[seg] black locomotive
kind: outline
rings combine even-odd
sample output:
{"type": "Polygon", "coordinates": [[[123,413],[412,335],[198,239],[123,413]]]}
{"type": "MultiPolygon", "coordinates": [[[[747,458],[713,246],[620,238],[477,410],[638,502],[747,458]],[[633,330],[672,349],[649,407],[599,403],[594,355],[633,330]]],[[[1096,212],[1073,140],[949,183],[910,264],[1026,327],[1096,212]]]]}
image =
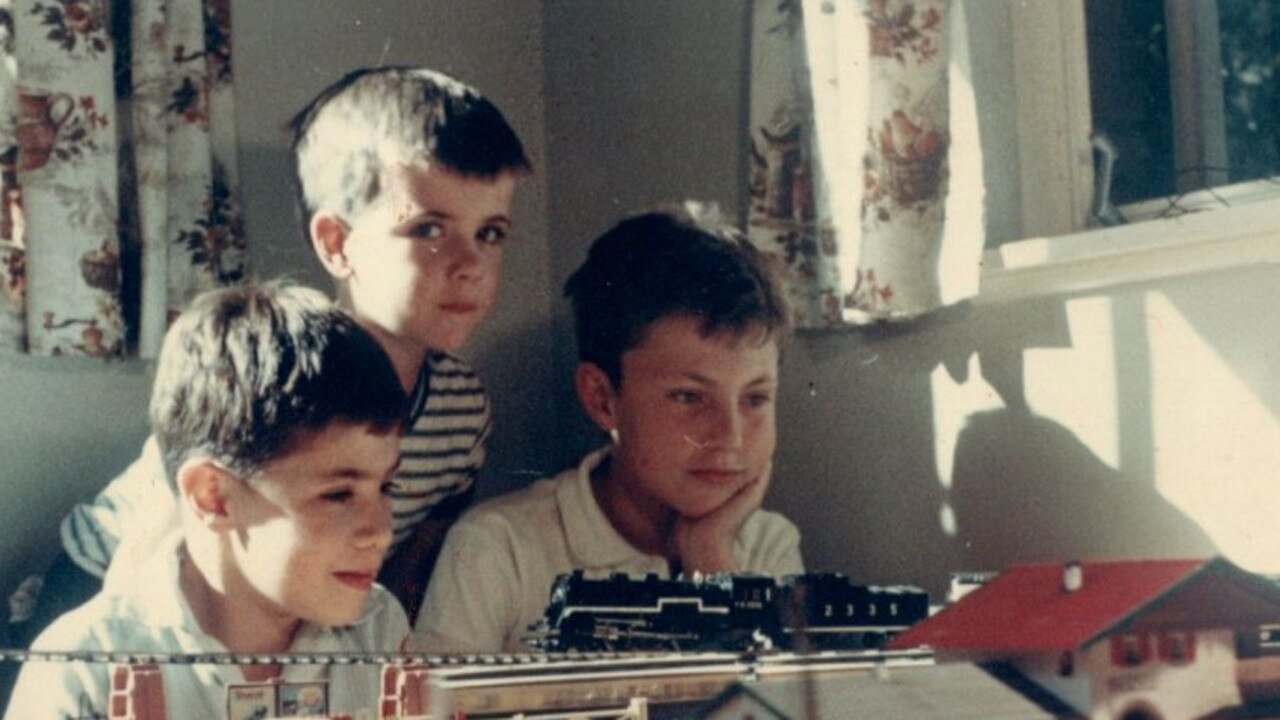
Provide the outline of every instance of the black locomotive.
{"type": "Polygon", "coordinates": [[[880,647],[888,638],[928,615],[928,594],[918,588],[906,586],[885,587],[858,585],[839,573],[813,573],[776,578],[755,574],[725,573],[665,580],[652,573],[639,578],[620,573],[594,580],[577,571],[559,576],[551,589],[549,604],[530,641],[536,647],[554,651],[652,650],[711,651],[862,649],[880,647]]]}

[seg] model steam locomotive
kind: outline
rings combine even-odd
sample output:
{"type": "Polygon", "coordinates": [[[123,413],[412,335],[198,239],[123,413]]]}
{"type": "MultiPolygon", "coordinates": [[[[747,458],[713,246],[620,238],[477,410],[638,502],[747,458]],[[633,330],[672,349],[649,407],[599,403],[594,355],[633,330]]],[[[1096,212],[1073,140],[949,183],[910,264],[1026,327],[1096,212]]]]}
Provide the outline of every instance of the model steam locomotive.
{"type": "Polygon", "coordinates": [[[666,580],[653,574],[637,577],[616,573],[605,578],[591,579],[580,570],[557,577],[544,618],[532,627],[531,646],[554,651],[636,650],[739,651],[774,649],[794,651],[879,648],[888,638],[928,615],[928,594],[919,588],[907,586],[886,587],[857,585],[839,573],[815,573],[775,577],[755,574],[723,573],[666,580]]]}

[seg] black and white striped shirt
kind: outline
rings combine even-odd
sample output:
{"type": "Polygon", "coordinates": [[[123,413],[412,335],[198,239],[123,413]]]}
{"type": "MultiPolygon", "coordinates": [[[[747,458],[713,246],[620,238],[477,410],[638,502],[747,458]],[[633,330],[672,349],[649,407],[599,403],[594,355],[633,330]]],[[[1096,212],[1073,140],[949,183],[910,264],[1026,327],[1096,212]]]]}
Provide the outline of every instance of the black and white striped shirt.
{"type": "Polygon", "coordinates": [[[433,353],[425,363],[412,400],[412,422],[401,441],[400,467],[395,480],[398,487],[392,494],[393,523],[396,546],[409,535],[415,525],[444,499],[469,491],[485,458],[485,444],[491,429],[491,410],[487,396],[477,375],[464,361],[444,353],[433,353]]]}

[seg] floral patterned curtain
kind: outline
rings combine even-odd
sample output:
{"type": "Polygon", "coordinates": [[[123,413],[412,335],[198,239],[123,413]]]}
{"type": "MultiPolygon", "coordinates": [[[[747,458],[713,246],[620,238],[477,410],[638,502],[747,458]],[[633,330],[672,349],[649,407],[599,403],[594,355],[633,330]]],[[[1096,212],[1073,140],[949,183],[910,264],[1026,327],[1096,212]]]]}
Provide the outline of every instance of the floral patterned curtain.
{"type": "Polygon", "coordinates": [[[840,327],[914,318],[977,293],[984,233],[982,167],[961,5],[947,0],[756,0],[753,19],[749,236],[756,245],[780,257],[786,268],[798,328],[840,327]]]}
{"type": "Polygon", "coordinates": [[[247,256],[236,193],[229,0],[0,0],[0,270],[0,347],[40,355],[114,357],[133,351],[153,357],[169,320],[199,291],[244,278],[247,256]]]}

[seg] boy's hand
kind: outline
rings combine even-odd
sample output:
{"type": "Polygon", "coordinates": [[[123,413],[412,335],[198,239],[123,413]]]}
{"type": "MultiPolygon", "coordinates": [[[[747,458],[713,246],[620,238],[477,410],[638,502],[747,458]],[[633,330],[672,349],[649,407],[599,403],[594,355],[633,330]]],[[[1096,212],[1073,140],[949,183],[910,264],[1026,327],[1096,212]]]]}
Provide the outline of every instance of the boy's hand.
{"type": "Polygon", "coordinates": [[[733,544],[742,526],[750,515],[760,507],[769,485],[772,464],[766,466],[759,477],[748,482],[718,508],[698,518],[682,517],[677,521],[674,532],[675,550],[681,560],[683,572],[688,573],[698,571],[704,573],[739,571],[738,563],[733,553],[733,544]]]}

